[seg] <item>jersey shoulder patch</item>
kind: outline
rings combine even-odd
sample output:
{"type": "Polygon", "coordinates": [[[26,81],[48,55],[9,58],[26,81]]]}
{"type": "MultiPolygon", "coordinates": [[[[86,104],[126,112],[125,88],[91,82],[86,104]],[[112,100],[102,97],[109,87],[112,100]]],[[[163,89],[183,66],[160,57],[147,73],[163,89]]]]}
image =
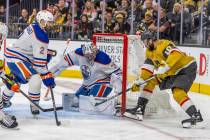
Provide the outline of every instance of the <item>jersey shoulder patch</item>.
{"type": "Polygon", "coordinates": [[[108,56],[110,55],[108,55],[104,52],[99,50],[99,51],[96,56],[95,62],[102,63],[100,64],[106,65],[110,63],[111,62],[111,58],[108,56]]]}
{"type": "Polygon", "coordinates": [[[75,51],[76,54],[82,56],[84,56],[81,48],[77,48],[75,51]]]}
{"type": "Polygon", "coordinates": [[[35,35],[38,40],[44,43],[48,44],[49,43],[49,39],[47,35],[40,27],[37,23],[33,23],[32,25],[34,32],[35,35]]]}

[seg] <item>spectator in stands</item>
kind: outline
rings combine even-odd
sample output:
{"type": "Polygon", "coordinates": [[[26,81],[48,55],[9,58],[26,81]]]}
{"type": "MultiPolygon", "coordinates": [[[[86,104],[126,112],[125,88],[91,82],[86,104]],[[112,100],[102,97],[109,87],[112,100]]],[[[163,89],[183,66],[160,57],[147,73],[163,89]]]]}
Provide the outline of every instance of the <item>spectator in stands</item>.
{"type": "Polygon", "coordinates": [[[118,12],[117,12],[115,16],[116,20],[115,26],[114,29],[114,33],[129,34],[130,30],[130,25],[126,20],[126,13],[122,11],[118,12]]]}
{"type": "Polygon", "coordinates": [[[59,37],[57,36],[62,37],[64,36],[63,30],[63,26],[65,18],[65,16],[63,16],[60,10],[59,10],[55,12],[54,17],[54,23],[55,21],[54,30],[55,32],[53,34],[55,37],[59,37]]]}
{"type": "MultiPolygon", "coordinates": [[[[102,11],[103,13],[103,7],[104,9],[104,14],[106,14],[107,4],[107,3],[103,1],[99,1],[97,3],[96,1],[96,6],[97,16],[96,18],[93,22],[94,28],[94,33],[98,33],[102,32],[102,20],[103,16],[102,11]]],[[[104,18],[105,20],[105,17],[104,18]]]]}
{"type": "Polygon", "coordinates": [[[207,24],[207,28],[210,28],[210,0],[208,0],[207,7],[207,15],[208,19],[207,24]]]}
{"type": "MultiPolygon", "coordinates": [[[[165,10],[163,9],[161,9],[160,12],[160,20],[159,35],[160,39],[170,39],[169,34],[168,36],[170,29],[170,25],[167,19],[165,10]]],[[[155,22],[150,25],[148,29],[154,32],[158,32],[158,27],[157,23],[158,25],[158,21],[156,18],[155,22]]]]}
{"type": "Polygon", "coordinates": [[[140,19],[141,14],[140,16],[141,12],[141,6],[136,4],[136,1],[133,1],[133,3],[130,2],[129,0],[122,0],[121,2],[121,6],[119,7],[119,11],[125,11],[127,14],[127,21],[130,22],[133,20],[135,22],[140,22],[140,20],[141,18],[140,19]],[[132,4],[133,4],[133,19],[132,16],[131,12],[132,14],[131,5],[132,4]]]}
{"type": "Polygon", "coordinates": [[[112,12],[107,12],[105,18],[104,31],[106,33],[114,33],[114,30],[115,24],[113,20],[113,16],[112,12]]]}
{"type": "MultiPolygon", "coordinates": [[[[133,18],[134,22],[139,23],[141,20],[141,15],[142,9],[141,11],[142,5],[138,4],[138,1],[133,1],[134,3],[134,11],[133,12],[134,16],[134,20],[133,18]]],[[[131,19],[131,9],[130,7],[129,13],[128,17],[129,15],[128,19],[131,19]]],[[[134,26],[135,28],[135,25],[134,26]]]]}
{"type": "Polygon", "coordinates": [[[81,16],[81,20],[78,26],[78,31],[77,29],[78,37],[76,37],[80,40],[85,40],[90,39],[91,35],[92,37],[93,30],[93,26],[92,22],[88,22],[88,16],[84,14],[81,16]]]}
{"type": "Polygon", "coordinates": [[[103,1],[101,1],[97,4],[100,4],[95,6],[97,6],[96,11],[97,11],[97,15],[96,20],[100,20],[101,22],[102,18],[102,12],[104,7],[104,12],[106,12],[107,7],[107,3],[103,1]]]}
{"type": "Polygon", "coordinates": [[[198,2],[197,0],[196,7],[197,7],[197,11],[193,13],[194,20],[195,24],[194,23],[195,27],[201,26],[201,13],[203,13],[203,22],[206,22],[208,20],[207,17],[208,19],[207,15],[208,11],[207,13],[208,0],[201,0],[203,1],[199,0],[198,2]],[[203,4],[203,10],[202,7],[202,2],[203,4]]]}
{"type": "Polygon", "coordinates": [[[54,16],[54,20],[56,25],[62,25],[64,23],[65,17],[66,16],[63,16],[61,11],[59,10],[55,12],[54,16]]]}
{"type": "MultiPolygon", "coordinates": [[[[80,8],[78,8],[78,3],[79,2],[75,1],[74,10],[74,16],[75,24],[78,24],[81,16],[82,14],[82,12],[80,8]]],[[[72,8],[71,6],[69,12],[72,13],[72,8]]]]}
{"type": "MultiPolygon", "coordinates": [[[[72,26],[72,14],[70,13],[69,12],[66,16],[65,22],[64,25],[66,26],[63,27],[64,37],[66,38],[70,38],[71,34],[72,26]]],[[[74,31],[77,27],[77,22],[75,19],[74,24],[74,31]]]]}
{"type": "Polygon", "coordinates": [[[29,25],[27,23],[29,18],[28,13],[29,12],[25,9],[22,9],[21,11],[21,15],[18,19],[18,24],[19,22],[18,28],[19,26],[18,30],[18,34],[19,34],[29,25]]]}
{"type": "Polygon", "coordinates": [[[59,0],[58,5],[60,12],[61,10],[62,15],[64,15],[68,13],[68,9],[69,8],[65,7],[65,0],[59,0]]]}
{"type": "MultiPolygon", "coordinates": [[[[177,3],[175,3],[173,9],[173,11],[168,13],[167,16],[169,21],[171,25],[171,30],[170,34],[171,38],[174,42],[179,42],[180,38],[180,34],[181,20],[181,4],[177,3]]],[[[184,27],[183,29],[185,29],[184,27]]]]}
{"type": "Polygon", "coordinates": [[[53,10],[53,14],[54,16],[56,12],[59,11],[59,7],[56,5],[54,5],[53,10]]]}
{"type": "Polygon", "coordinates": [[[148,10],[145,14],[145,16],[143,20],[137,25],[136,34],[139,35],[144,32],[147,31],[150,25],[153,24],[154,20],[153,19],[152,13],[149,11],[148,10]]]}
{"type": "Polygon", "coordinates": [[[89,22],[93,22],[96,18],[97,17],[97,13],[94,7],[94,3],[90,0],[87,0],[86,4],[85,2],[85,8],[83,12],[81,13],[87,15],[88,16],[88,20],[89,22]]]}
{"type": "Polygon", "coordinates": [[[52,3],[50,3],[47,5],[47,9],[45,9],[53,14],[54,14],[54,4],[52,3]]]}
{"type": "Polygon", "coordinates": [[[27,23],[29,17],[28,16],[28,11],[26,9],[22,9],[21,11],[21,15],[18,20],[18,23],[27,23]]]}
{"type": "Polygon", "coordinates": [[[0,5],[0,22],[4,22],[5,24],[6,20],[6,15],[4,5],[0,5]]]}
{"type": "Polygon", "coordinates": [[[145,8],[142,9],[141,14],[141,19],[143,19],[145,15],[146,12],[149,11],[152,13],[153,19],[157,19],[157,12],[153,7],[153,1],[151,0],[145,0],[144,5],[145,3],[145,8]]]}
{"type": "Polygon", "coordinates": [[[121,3],[121,4],[118,9],[118,11],[126,11],[128,14],[129,10],[130,5],[129,7],[130,3],[129,0],[122,0],[121,3]]]}
{"type": "Polygon", "coordinates": [[[166,12],[166,13],[171,12],[172,12],[174,4],[175,4],[175,0],[161,0],[160,2],[160,6],[167,11],[166,12]]]}
{"type": "Polygon", "coordinates": [[[196,11],[196,4],[195,0],[184,0],[184,7],[188,8],[190,13],[192,13],[196,11]]]}
{"type": "MultiPolygon", "coordinates": [[[[180,43],[179,41],[180,41],[181,18],[181,4],[177,3],[175,3],[173,9],[173,11],[168,13],[167,15],[168,19],[169,22],[171,27],[170,31],[170,35],[171,39],[175,42],[180,43]]],[[[182,36],[183,36],[182,40],[184,41],[185,38],[187,34],[191,31],[192,21],[191,15],[185,11],[182,12],[184,12],[183,15],[183,31],[182,36]]]]}
{"type": "Polygon", "coordinates": [[[30,15],[27,23],[30,24],[34,21],[35,21],[35,19],[37,14],[37,10],[38,9],[34,8],[31,15],[30,15]]]}

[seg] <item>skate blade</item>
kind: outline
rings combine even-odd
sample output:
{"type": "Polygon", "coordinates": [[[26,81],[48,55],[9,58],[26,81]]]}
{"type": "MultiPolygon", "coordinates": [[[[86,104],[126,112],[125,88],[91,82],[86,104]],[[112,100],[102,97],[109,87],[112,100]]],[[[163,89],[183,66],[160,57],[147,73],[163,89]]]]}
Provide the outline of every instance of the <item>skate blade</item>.
{"type": "Polygon", "coordinates": [[[43,99],[44,101],[48,101],[51,100],[51,97],[44,97],[43,99]]]}
{"type": "Polygon", "coordinates": [[[2,125],[0,125],[2,128],[10,130],[20,130],[20,128],[19,127],[11,128],[6,127],[2,125]]]}
{"type": "Polygon", "coordinates": [[[39,120],[38,119],[38,115],[31,114],[33,115],[33,119],[39,120]]]}
{"type": "Polygon", "coordinates": [[[122,115],[125,117],[139,121],[143,121],[143,116],[141,115],[136,114],[134,115],[126,112],[122,115]]]}
{"type": "Polygon", "coordinates": [[[197,122],[196,125],[191,125],[191,123],[186,123],[182,124],[183,128],[190,129],[205,129],[206,128],[206,124],[203,122],[197,122]]]}

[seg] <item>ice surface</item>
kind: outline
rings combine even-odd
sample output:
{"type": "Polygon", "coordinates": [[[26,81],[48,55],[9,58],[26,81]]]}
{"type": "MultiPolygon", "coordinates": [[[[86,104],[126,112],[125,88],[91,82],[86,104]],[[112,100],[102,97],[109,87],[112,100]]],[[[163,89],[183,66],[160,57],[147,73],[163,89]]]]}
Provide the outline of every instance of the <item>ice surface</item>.
{"type": "MultiPolygon", "coordinates": [[[[0,127],[0,140],[69,140],[205,140],[210,139],[210,96],[203,95],[194,93],[189,95],[201,111],[203,115],[206,125],[206,129],[183,129],[181,126],[181,120],[186,117],[181,109],[173,101],[173,105],[176,109],[178,113],[171,117],[150,118],[146,118],[143,122],[139,122],[130,120],[123,118],[118,118],[103,116],[88,115],[76,112],[70,112],[58,111],[58,115],[59,119],[62,123],[62,125],[58,127],[55,124],[53,112],[44,113],[42,112],[36,120],[30,113],[29,106],[29,102],[20,94],[18,92],[12,100],[13,104],[11,108],[4,110],[10,114],[16,115],[18,120],[20,130],[12,130],[4,129],[0,127]]],[[[66,92],[74,92],[79,86],[82,80],[72,79],[57,78],[57,86],[54,90],[56,98],[56,104],[61,106],[61,93],[66,92]]],[[[52,106],[51,100],[46,102],[42,100],[40,104],[46,108],[52,106]]],[[[28,86],[24,86],[21,88],[25,91],[27,91],[28,86]]],[[[43,85],[42,92],[43,94],[46,90],[43,85]]]]}

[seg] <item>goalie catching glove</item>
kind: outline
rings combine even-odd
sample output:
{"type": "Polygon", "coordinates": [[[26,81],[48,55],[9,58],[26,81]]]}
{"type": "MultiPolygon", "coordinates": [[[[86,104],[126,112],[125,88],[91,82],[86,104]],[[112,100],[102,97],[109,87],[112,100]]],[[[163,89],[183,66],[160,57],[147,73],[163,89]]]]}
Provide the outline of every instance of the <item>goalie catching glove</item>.
{"type": "Polygon", "coordinates": [[[41,78],[45,86],[48,87],[54,88],[56,84],[55,85],[53,74],[50,72],[49,72],[45,74],[41,74],[41,78]]]}

